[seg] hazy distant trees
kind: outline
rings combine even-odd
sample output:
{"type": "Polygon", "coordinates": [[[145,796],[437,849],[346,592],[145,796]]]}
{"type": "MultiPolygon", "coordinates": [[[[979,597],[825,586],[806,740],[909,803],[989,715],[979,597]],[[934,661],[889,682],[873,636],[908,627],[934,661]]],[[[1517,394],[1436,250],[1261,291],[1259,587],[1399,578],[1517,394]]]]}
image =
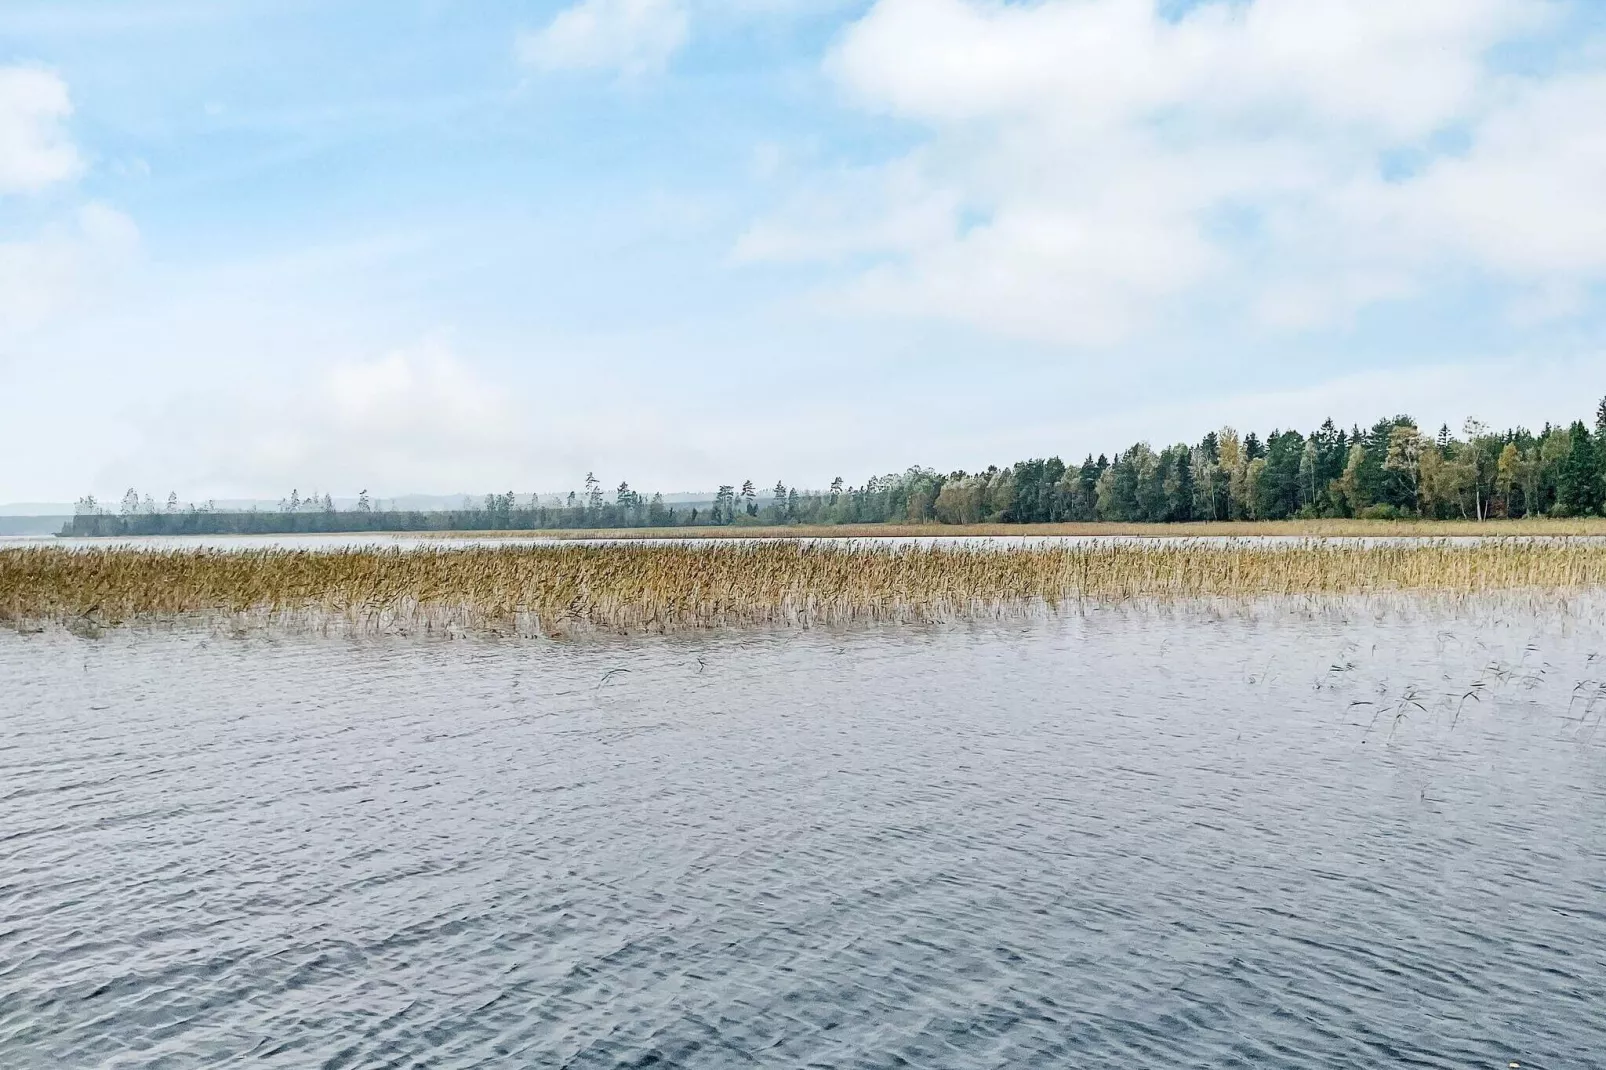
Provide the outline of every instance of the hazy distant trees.
{"type": "Polygon", "coordinates": [[[712,510],[712,523],[717,524],[728,524],[734,521],[736,493],[733,485],[723,485],[718,488],[712,510]]]}

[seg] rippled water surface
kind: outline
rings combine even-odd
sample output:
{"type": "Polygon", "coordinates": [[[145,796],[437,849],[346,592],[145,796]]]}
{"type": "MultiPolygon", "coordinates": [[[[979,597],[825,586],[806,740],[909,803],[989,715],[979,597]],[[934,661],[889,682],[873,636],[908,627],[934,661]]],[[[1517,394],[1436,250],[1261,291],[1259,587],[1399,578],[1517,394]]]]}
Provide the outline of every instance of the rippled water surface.
{"type": "Polygon", "coordinates": [[[182,632],[121,632],[94,639],[0,632],[0,1067],[29,1067],[1062,1066],[1107,1067],[1600,1067],[1606,1051],[1606,674],[1602,629],[1575,619],[1265,612],[1108,613],[1014,626],[593,643],[225,638],[182,632]]]}

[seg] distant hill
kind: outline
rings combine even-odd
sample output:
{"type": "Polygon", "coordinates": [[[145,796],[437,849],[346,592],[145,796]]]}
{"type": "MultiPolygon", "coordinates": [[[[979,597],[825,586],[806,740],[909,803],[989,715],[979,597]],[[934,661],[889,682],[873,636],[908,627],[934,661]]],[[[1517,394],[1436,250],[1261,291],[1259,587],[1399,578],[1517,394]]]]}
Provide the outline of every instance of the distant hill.
{"type": "Polygon", "coordinates": [[[71,519],[71,509],[64,514],[58,515],[19,516],[0,515],[0,536],[19,536],[50,535],[59,532],[71,519]]]}

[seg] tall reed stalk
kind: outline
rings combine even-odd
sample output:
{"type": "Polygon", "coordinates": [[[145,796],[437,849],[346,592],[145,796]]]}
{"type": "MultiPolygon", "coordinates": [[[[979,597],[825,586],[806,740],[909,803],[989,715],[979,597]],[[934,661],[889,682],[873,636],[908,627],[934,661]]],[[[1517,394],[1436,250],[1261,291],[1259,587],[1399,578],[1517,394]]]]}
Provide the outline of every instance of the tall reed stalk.
{"type": "Polygon", "coordinates": [[[1000,549],[962,546],[909,547],[814,543],[729,543],[702,545],[569,545],[330,551],[278,549],[243,551],[33,548],[0,550],[0,619],[11,623],[92,621],[101,624],[202,615],[312,624],[334,621],[379,630],[443,626],[517,628],[550,635],[590,629],[634,632],[737,626],[820,625],[873,621],[933,621],[986,617],[1079,600],[1105,604],[1133,601],[1414,592],[1466,595],[1495,591],[1561,592],[1606,587],[1606,544],[1568,540],[1533,542],[1508,540],[1466,545],[1436,542],[1371,545],[1319,541],[1286,546],[1185,542],[1000,549]]]}

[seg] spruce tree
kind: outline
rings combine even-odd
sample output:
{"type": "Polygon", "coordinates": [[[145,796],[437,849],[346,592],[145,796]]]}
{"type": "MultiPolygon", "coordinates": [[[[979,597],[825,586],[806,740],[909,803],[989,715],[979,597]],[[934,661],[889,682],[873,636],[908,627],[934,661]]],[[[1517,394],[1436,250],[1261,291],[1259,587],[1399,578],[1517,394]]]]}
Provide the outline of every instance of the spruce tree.
{"type": "Polygon", "coordinates": [[[1602,498],[1600,471],[1595,442],[1582,421],[1576,421],[1569,430],[1569,453],[1560,465],[1557,475],[1557,505],[1568,515],[1580,516],[1599,512],[1602,498]]]}
{"type": "Polygon", "coordinates": [[[1177,490],[1172,519],[1179,522],[1187,522],[1195,520],[1193,506],[1195,490],[1190,451],[1185,448],[1181,448],[1176,451],[1177,490]]]}

